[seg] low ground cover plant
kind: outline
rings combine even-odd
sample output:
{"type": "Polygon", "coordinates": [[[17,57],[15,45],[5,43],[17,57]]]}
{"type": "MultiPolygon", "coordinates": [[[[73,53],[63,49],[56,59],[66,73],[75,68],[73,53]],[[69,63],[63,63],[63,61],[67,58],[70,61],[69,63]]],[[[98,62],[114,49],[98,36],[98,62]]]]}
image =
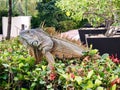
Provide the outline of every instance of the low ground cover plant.
{"type": "Polygon", "coordinates": [[[51,71],[47,66],[47,62],[46,62],[45,58],[38,64],[35,65],[35,59],[29,55],[27,49],[21,44],[17,38],[16,38],[9,41],[4,41],[0,42],[0,90],[119,90],[120,88],[120,62],[118,58],[114,56],[109,56],[109,54],[104,54],[101,56],[97,57],[98,50],[92,48],[89,52],[85,52],[83,57],[78,60],[77,59],[67,60],[62,60],[56,59],[55,69],[51,71]]]}

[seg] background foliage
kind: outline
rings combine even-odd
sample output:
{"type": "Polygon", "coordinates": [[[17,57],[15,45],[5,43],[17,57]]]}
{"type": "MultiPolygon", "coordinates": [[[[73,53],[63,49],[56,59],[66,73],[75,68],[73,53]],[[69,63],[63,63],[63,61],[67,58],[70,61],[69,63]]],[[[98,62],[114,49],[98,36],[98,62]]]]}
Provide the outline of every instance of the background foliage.
{"type": "Polygon", "coordinates": [[[106,25],[107,26],[108,26],[114,23],[115,24],[120,24],[120,6],[117,4],[120,4],[120,0],[73,0],[75,1],[71,0],[59,0],[58,2],[57,0],[56,6],[57,6],[63,10],[64,11],[66,11],[66,14],[75,20],[81,20],[85,18],[88,19],[88,20],[92,25],[97,26],[101,24],[101,23],[106,25]]]}
{"type": "MultiPolygon", "coordinates": [[[[13,0],[13,4],[12,8],[13,10],[13,14],[16,13],[20,15],[31,15],[32,17],[31,26],[32,28],[36,28],[41,26],[48,27],[54,27],[58,30],[65,31],[71,29],[79,28],[84,26],[84,24],[87,25],[85,24],[89,22],[94,26],[98,26],[102,24],[106,25],[106,27],[109,27],[109,25],[119,25],[120,21],[120,0],[89,0],[91,1],[85,0],[80,0],[82,1],[76,0],[38,0],[13,0]],[[32,4],[32,9],[31,7],[32,4]],[[69,25],[70,27],[67,26],[69,25]]],[[[0,8],[1,15],[3,15],[7,14],[2,12],[2,11],[8,10],[8,1],[6,0],[1,0],[0,3],[1,7],[0,8]]],[[[1,26],[1,22],[0,24],[1,26]]]]}
{"type": "MultiPolygon", "coordinates": [[[[73,20],[70,16],[69,18],[65,13],[67,13],[61,10],[57,7],[56,6],[55,4],[57,0],[13,0],[12,4],[13,14],[12,16],[14,16],[14,14],[23,15],[21,16],[27,15],[31,15],[32,17],[31,24],[31,28],[46,27],[54,27],[58,30],[60,31],[64,31],[77,28],[81,27],[83,25],[83,21],[77,21],[73,20]],[[32,4],[32,9],[31,7],[32,4]]],[[[3,11],[5,10],[7,15],[8,9],[8,1],[6,0],[2,0],[1,2],[0,0],[0,5],[3,7],[0,7],[0,11],[2,16],[1,15],[1,19],[4,13],[3,11]]],[[[0,20],[1,21],[0,24],[2,25],[2,20],[0,20]]],[[[2,28],[1,26],[1,31],[2,29],[2,28]]],[[[5,16],[7,16],[6,14],[5,16]]],[[[84,23],[86,23],[85,21],[84,23]]]]}
{"type": "Polygon", "coordinates": [[[50,26],[57,28],[55,29],[65,31],[67,30],[77,28],[79,24],[79,22],[76,22],[66,15],[64,11],[61,11],[57,6],[56,8],[55,4],[57,0],[50,0],[46,1],[38,2],[36,9],[38,10],[38,12],[37,16],[32,18],[32,28],[39,27],[39,26],[46,27],[52,27],[50,26]]]}

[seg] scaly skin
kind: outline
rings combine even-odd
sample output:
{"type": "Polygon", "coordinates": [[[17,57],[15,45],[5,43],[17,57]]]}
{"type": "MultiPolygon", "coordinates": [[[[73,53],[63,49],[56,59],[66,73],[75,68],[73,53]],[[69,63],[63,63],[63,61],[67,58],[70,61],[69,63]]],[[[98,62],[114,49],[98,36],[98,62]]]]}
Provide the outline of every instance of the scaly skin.
{"type": "Polygon", "coordinates": [[[54,60],[54,56],[56,56],[56,57],[61,59],[64,58],[70,59],[71,58],[79,58],[83,55],[82,52],[86,51],[85,48],[79,46],[73,43],[66,40],[59,39],[54,37],[52,37],[41,29],[33,29],[29,30],[25,30],[20,32],[20,38],[21,42],[29,48],[30,54],[36,58],[36,63],[39,63],[40,62],[42,57],[45,56],[47,61],[48,61],[49,66],[54,66],[55,61],[54,60]]]}

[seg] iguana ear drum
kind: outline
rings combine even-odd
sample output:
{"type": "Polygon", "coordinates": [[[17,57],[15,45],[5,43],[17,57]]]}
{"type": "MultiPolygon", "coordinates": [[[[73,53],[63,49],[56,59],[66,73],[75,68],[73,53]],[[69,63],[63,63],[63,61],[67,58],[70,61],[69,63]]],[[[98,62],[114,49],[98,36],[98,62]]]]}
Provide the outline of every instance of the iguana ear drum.
{"type": "Polygon", "coordinates": [[[37,40],[36,40],[32,42],[32,45],[36,47],[40,45],[39,44],[37,40]]]}

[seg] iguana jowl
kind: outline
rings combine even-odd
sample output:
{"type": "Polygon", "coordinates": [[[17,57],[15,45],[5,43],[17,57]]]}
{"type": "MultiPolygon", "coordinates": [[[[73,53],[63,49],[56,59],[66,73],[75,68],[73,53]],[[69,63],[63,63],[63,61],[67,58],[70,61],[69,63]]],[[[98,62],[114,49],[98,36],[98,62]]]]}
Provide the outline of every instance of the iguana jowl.
{"type": "Polygon", "coordinates": [[[45,56],[50,66],[54,64],[55,63],[54,58],[55,55],[58,58],[69,58],[67,59],[72,58],[80,58],[83,54],[81,53],[85,51],[85,48],[79,46],[73,43],[66,40],[59,39],[51,36],[45,32],[41,29],[31,29],[29,30],[25,30],[20,32],[20,39],[24,45],[28,45],[26,46],[28,47],[30,52],[36,59],[36,63],[40,62],[40,61],[43,55],[44,56],[45,56]]]}

